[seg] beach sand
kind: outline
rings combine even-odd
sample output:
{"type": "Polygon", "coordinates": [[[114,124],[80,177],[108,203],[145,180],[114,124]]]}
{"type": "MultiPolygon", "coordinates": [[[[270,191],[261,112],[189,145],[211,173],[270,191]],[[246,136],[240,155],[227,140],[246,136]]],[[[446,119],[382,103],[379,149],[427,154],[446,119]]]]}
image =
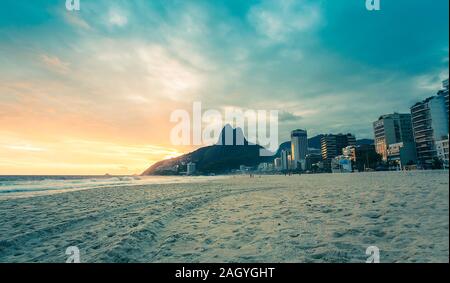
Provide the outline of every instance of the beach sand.
{"type": "Polygon", "coordinates": [[[81,262],[365,262],[367,246],[377,246],[380,250],[380,262],[449,262],[449,171],[424,172],[382,172],[355,174],[339,174],[249,177],[245,176],[231,176],[224,178],[210,178],[198,183],[150,185],[91,189],[44,196],[5,200],[0,201],[0,262],[66,262],[66,247],[77,246],[81,253],[81,262]]]}

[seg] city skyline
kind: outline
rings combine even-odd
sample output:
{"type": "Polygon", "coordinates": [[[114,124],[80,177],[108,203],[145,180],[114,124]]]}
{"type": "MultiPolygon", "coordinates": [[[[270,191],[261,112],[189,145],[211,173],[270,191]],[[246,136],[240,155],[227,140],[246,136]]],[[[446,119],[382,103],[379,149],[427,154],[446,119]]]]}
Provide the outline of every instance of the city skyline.
{"type": "Polygon", "coordinates": [[[298,128],[307,129],[309,137],[324,133],[353,133],[359,138],[374,138],[370,124],[382,114],[409,112],[409,107],[438,91],[442,80],[448,77],[448,1],[438,0],[431,6],[404,0],[383,3],[382,11],[370,12],[365,9],[364,1],[283,1],[276,5],[270,1],[168,1],[107,1],[83,2],[81,11],[67,12],[62,1],[14,1],[6,0],[0,13],[0,51],[7,55],[0,58],[0,174],[134,174],[160,160],[192,151],[196,147],[181,147],[170,145],[169,134],[173,124],[169,122],[170,113],[176,109],[190,109],[193,101],[202,101],[207,108],[280,109],[280,142],[288,139],[291,130],[298,128]]]}

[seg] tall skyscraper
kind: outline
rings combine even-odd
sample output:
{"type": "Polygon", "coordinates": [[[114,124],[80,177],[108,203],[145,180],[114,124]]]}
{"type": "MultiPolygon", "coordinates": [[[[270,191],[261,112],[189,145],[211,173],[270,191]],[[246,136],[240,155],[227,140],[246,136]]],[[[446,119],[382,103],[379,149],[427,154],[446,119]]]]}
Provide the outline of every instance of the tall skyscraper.
{"type": "Polygon", "coordinates": [[[342,154],[344,148],[348,146],[356,146],[356,140],[355,136],[349,133],[350,134],[341,134],[335,135],[331,134],[323,136],[321,140],[321,145],[322,157],[324,164],[324,169],[330,171],[331,171],[331,163],[334,158],[342,154]]]}
{"type": "Polygon", "coordinates": [[[290,150],[282,150],[281,153],[281,167],[283,171],[287,171],[291,169],[291,154],[290,150]]]}
{"type": "Polygon", "coordinates": [[[449,89],[449,79],[447,79],[442,82],[443,88],[443,89],[448,91],[449,89]]]}
{"type": "Polygon", "coordinates": [[[444,169],[448,169],[449,167],[449,140],[448,138],[445,140],[437,141],[436,144],[437,156],[442,163],[444,169]]]}
{"type": "Polygon", "coordinates": [[[282,169],[282,159],[280,158],[275,158],[274,161],[274,167],[276,171],[281,171],[282,169]]]}
{"type": "Polygon", "coordinates": [[[436,142],[447,139],[449,133],[448,100],[448,83],[443,85],[446,89],[440,91],[436,96],[430,97],[421,102],[417,103],[411,107],[412,122],[417,152],[418,161],[420,166],[426,169],[432,168],[433,159],[437,157],[436,142]]]}
{"type": "MultiPolygon", "coordinates": [[[[381,116],[377,121],[373,123],[373,127],[374,131],[376,152],[382,156],[383,161],[388,161],[388,156],[389,146],[394,144],[403,143],[407,147],[415,148],[414,142],[414,138],[411,119],[411,114],[403,114],[395,113],[381,116]]],[[[411,156],[411,160],[415,162],[416,160],[415,156],[411,156]]]]}
{"type": "Polygon", "coordinates": [[[449,80],[447,79],[448,80],[444,80],[442,84],[443,88],[443,89],[438,92],[438,96],[440,96],[444,97],[446,107],[446,111],[447,119],[449,116],[449,80]]]}
{"type": "Polygon", "coordinates": [[[308,154],[308,146],[307,131],[298,129],[291,132],[291,151],[292,155],[293,169],[305,169],[304,166],[307,154],[308,154]]]}

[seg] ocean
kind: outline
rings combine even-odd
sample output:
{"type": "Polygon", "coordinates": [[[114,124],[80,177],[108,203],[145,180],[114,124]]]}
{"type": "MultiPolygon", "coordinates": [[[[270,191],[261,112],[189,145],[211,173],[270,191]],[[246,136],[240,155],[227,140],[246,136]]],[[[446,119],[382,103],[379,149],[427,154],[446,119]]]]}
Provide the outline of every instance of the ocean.
{"type": "Polygon", "coordinates": [[[154,176],[150,177],[142,176],[59,176],[52,176],[0,176],[0,200],[5,199],[29,197],[47,195],[66,192],[100,188],[121,186],[121,187],[151,184],[184,183],[195,181],[200,181],[207,177],[174,177],[154,176]]]}

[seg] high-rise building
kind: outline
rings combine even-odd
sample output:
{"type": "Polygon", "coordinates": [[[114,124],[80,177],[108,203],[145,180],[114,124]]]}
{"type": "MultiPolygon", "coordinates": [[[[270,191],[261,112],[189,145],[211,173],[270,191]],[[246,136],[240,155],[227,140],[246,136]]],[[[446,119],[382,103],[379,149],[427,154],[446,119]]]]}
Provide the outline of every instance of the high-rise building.
{"type": "Polygon", "coordinates": [[[436,146],[437,156],[438,158],[442,163],[444,169],[448,169],[449,167],[449,140],[447,136],[447,139],[439,141],[436,142],[436,146]]]}
{"type": "MultiPolygon", "coordinates": [[[[414,138],[411,120],[411,114],[403,114],[395,113],[381,116],[377,121],[373,123],[374,134],[375,138],[375,144],[376,152],[381,155],[383,161],[388,161],[388,156],[389,146],[393,144],[404,143],[405,145],[414,143],[414,138]]],[[[415,158],[413,161],[416,162],[415,158]]]]}
{"type": "Polygon", "coordinates": [[[336,135],[330,134],[328,135],[324,135],[321,140],[321,145],[322,157],[324,164],[324,169],[331,172],[331,163],[334,158],[342,154],[344,148],[348,146],[352,146],[356,145],[356,139],[354,135],[350,134],[340,134],[336,135]]]}
{"type": "Polygon", "coordinates": [[[274,161],[274,166],[275,170],[280,171],[282,170],[282,159],[280,158],[275,158],[274,161]]]}
{"type": "Polygon", "coordinates": [[[445,101],[446,113],[447,119],[449,116],[449,81],[448,79],[444,81],[443,80],[442,87],[443,85],[443,89],[439,91],[437,95],[443,97],[445,101]]]}
{"type": "Polygon", "coordinates": [[[436,141],[445,140],[449,134],[448,103],[448,84],[446,90],[440,91],[437,96],[430,97],[421,102],[417,103],[411,107],[412,122],[415,142],[417,151],[418,165],[425,169],[429,169],[433,167],[433,160],[437,158],[436,141]]]}
{"type": "Polygon", "coordinates": [[[321,155],[321,149],[319,148],[313,148],[309,147],[308,150],[308,154],[316,154],[321,155]]]}
{"type": "Polygon", "coordinates": [[[281,153],[281,167],[283,171],[287,171],[291,169],[291,154],[290,150],[282,150],[281,153]]]}
{"type": "Polygon", "coordinates": [[[307,131],[298,129],[291,132],[291,150],[293,166],[293,169],[305,169],[303,164],[305,164],[306,156],[308,153],[308,146],[307,131]]]}

